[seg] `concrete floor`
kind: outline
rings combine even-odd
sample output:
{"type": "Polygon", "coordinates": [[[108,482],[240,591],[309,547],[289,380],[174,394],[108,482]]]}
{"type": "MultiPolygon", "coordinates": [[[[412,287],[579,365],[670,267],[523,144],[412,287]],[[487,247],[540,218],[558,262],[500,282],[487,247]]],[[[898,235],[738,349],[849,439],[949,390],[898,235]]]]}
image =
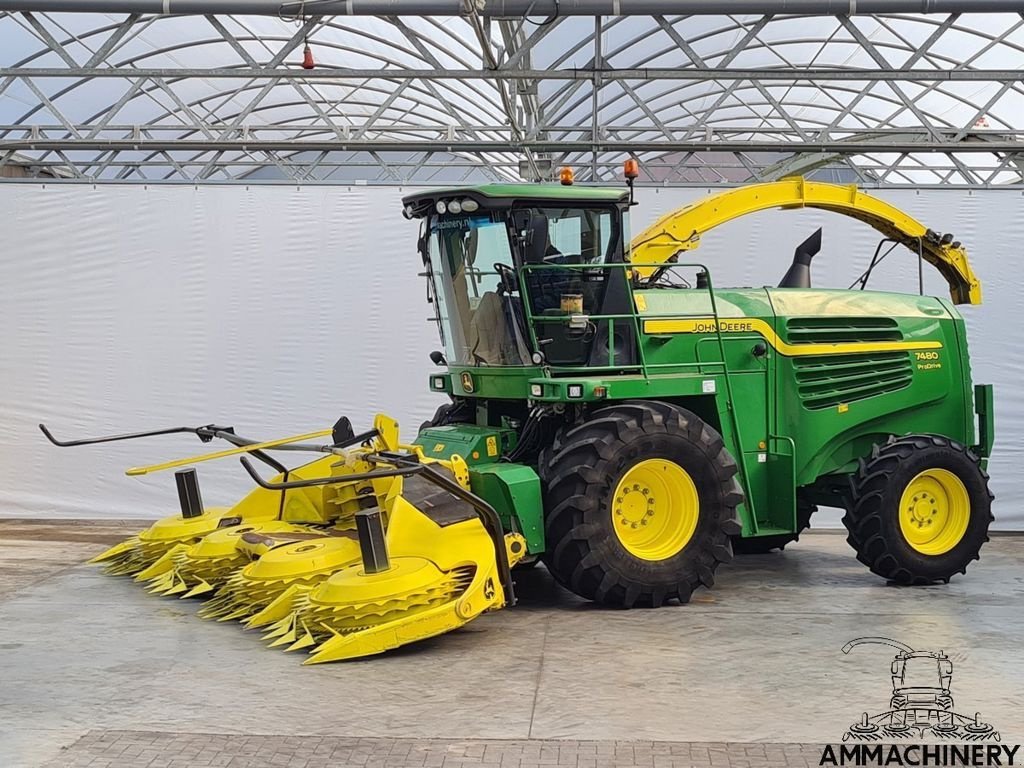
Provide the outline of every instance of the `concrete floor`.
{"type": "Polygon", "coordinates": [[[518,575],[520,606],[480,618],[464,630],[371,660],[303,668],[300,657],[269,649],[236,626],[201,621],[194,616],[197,602],[150,597],[129,581],[109,578],[81,561],[136,528],[135,524],[26,524],[0,520],[0,766],[42,765],[87,734],[96,742],[104,731],[158,734],[239,734],[404,739],[618,740],[656,742],[835,743],[863,711],[884,712],[888,699],[890,649],[869,645],[844,656],[839,649],[852,638],[871,635],[891,636],[922,650],[945,650],[954,661],[953,695],[959,712],[980,712],[1012,745],[1024,740],[1024,661],[1020,638],[1024,633],[1024,538],[997,536],[967,574],[947,586],[907,589],[887,585],[856,562],[842,535],[814,532],[784,553],[740,558],[719,571],[718,584],[685,607],[623,612],[598,609],[555,587],[542,567],[518,575]]]}

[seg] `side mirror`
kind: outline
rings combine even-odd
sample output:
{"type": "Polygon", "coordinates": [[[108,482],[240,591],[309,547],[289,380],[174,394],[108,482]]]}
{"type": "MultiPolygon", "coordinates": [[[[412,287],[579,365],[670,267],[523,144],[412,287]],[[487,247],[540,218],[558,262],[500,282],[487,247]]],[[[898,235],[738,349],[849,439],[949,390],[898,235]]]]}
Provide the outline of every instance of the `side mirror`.
{"type": "Polygon", "coordinates": [[[442,352],[434,349],[429,356],[431,361],[437,366],[442,367],[447,366],[447,362],[445,357],[442,352]]]}
{"type": "Polygon", "coordinates": [[[512,212],[512,221],[516,240],[521,250],[525,251],[531,244],[533,240],[532,213],[530,210],[519,209],[512,212]]]}
{"type": "Polygon", "coordinates": [[[427,226],[427,220],[424,220],[421,224],[419,234],[417,240],[417,250],[424,265],[428,267],[429,263],[428,242],[429,232],[427,226]]]}

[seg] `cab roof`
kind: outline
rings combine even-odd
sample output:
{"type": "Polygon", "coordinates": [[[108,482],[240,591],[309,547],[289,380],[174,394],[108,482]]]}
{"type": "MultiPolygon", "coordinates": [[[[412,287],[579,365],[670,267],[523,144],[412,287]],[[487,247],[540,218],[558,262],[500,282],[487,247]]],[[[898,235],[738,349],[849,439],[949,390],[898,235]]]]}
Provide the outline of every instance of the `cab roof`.
{"type": "Polygon", "coordinates": [[[562,202],[628,203],[629,191],[624,187],[594,187],[556,184],[497,183],[476,186],[441,188],[416,193],[403,198],[403,205],[412,207],[416,215],[422,215],[432,208],[436,201],[472,197],[483,207],[503,206],[514,200],[562,202]]]}

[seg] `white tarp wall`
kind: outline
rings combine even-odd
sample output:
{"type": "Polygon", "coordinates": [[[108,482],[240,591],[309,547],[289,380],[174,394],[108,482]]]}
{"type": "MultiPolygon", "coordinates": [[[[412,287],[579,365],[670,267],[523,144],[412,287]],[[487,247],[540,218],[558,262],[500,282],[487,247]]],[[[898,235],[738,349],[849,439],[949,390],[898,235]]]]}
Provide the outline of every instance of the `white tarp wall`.
{"type": "MultiPolygon", "coordinates": [[[[395,414],[409,436],[441,401],[427,391],[428,353],[439,346],[428,312],[415,246],[416,225],[401,217],[399,199],[409,189],[370,187],[34,185],[0,183],[0,322],[5,330],[0,356],[0,515],[32,517],[157,517],[177,510],[171,473],[125,478],[127,467],[211,450],[192,437],[178,436],[76,449],[59,449],[47,443],[35,425],[45,421],[59,437],[71,438],[181,425],[232,424],[243,435],[269,438],[326,428],[341,414],[350,415],[357,430],[367,428],[376,410],[395,414]]],[[[1024,445],[1024,356],[1020,242],[1024,242],[1024,198],[1019,191],[928,191],[878,193],[938,230],[952,230],[968,247],[986,293],[983,307],[966,307],[975,381],[996,384],[997,446],[990,468],[998,528],[1024,530],[1024,475],[1015,465],[1024,445]]],[[[819,225],[825,225],[824,249],[812,269],[817,285],[846,287],[866,266],[878,238],[871,228],[843,217],[811,211],[768,212],[730,223],[709,235],[695,257],[712,266],[717,285],[760,285],[777,282],[788,267],[793,248],[819,225]]],[[[199,473],[206,504],[229,504],[252,485],[234,459],[202,465],[199,473]]],[[[709,190],[643,189],[632,230],[709,190]]],[[[915,290],[916,259],[901,248],[877,271],[873,287],[915,290]]],[[[947,296],[942,279],[926,265],[927,291],[947,296]]],[[[818,524],[836,524],[837,516],[823,515],[818,524]]]]}

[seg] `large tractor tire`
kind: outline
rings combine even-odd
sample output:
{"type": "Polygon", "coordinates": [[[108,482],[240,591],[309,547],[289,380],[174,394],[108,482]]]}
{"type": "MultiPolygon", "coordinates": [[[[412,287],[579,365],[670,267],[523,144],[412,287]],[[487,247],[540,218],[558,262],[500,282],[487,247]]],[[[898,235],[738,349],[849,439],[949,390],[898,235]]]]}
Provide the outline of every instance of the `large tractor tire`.
{"type": "Polygon", "coordinates": [[[981,546],[988,540],[988,528],[993,519],[988,479],[977,458],[967,447],[943,437],[919,435],[894,438],[874,447],[869,458],[860,461],[858,470],[851,481],[851,499],[843,522],[849,532],[848,541],[857,553],[857,558],[876,574],[899,584],[918,585],[949,581],[955,573],[964,573],[971,561],[978,559],[981,546]]]}
{"type": "Polygon", "coordinates": [[[735,553],[741,555],[764,554],[777,550],[783,550],[786,545],[798,541],[801,533],[809,527],[812,514],[817,511],[817,506],[798,498],[797,500],[796,517],[797,529],[795,533],[764,536],[749,538],[736,537],[733,541],[733,548],[735,553]]]}
{"type": "Polygon", "coordinates": [[[718,432],[687,410],[662,402],[634,401],[603,408],[558,437],[547,456],[545,492],[546,566],[559,583],[584,598],[615,607],[657,607],[673,599],[686,604],[695,588],[712,586],[717,565],[732,559],[731,537],[741,531],[736,509],[744,497],[736,480],[737,466],[718,432]]]}

